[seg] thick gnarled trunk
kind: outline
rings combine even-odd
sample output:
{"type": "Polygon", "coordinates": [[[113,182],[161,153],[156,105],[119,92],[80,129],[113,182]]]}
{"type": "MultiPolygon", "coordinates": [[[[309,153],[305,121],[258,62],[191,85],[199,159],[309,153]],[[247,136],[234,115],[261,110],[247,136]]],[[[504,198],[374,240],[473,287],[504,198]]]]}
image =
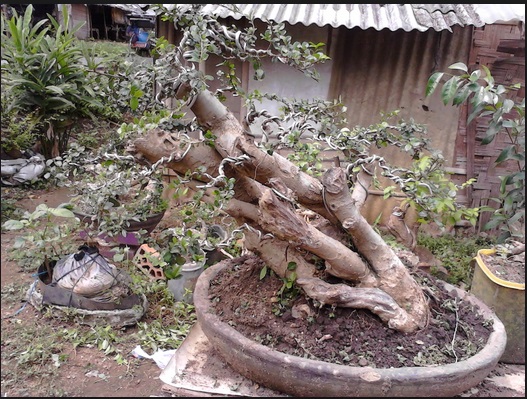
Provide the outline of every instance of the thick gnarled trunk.
{"type": "Polygon", "coordinates": [[[257,254],[282,278],[288,274],[287,263],[296,262],[297,283],[307,295],[323,304],[370,309],[392,328],[406,332],[414,331],[425,326],[428,319],[428,303],[421,289],[397,256],[361,215],[360,208],[364,200],[364,194],[358,187],[350,194],[344,170],[336,167],[328,170],[321,181],[301,171],[297,166],[275,152],[271,155],[257,147],[244,133],[243,127],[227,109],[208,90],[199,94],[191,108],[203,130],[210,130],[216,137],[213,148],[203,144],[187,147],[179,134],[153,130],[145,137],[135,141],[136,150],[152,162],[171,157],[170,168],[181,174],[200,165],[206,168],[206,176],[199,178],[206,183],[218,174],[218,169],[224,158],[240,160],[222,164],[226,177],[236,177],[235,196],[224,209],[239,223],[251,226],[246,235],[245,246],[257,254]],[[347,233],[357,251],[352,251],[346,241],[337,238],[337,234],[328,234],[307,221],[298,210],[298,205],[319,215],[347,233]],[[318,278],[313,264],[309,262],[309,253],[325,260],[326,272],[350,282],[348,284],[329,284],[318,278]]]}

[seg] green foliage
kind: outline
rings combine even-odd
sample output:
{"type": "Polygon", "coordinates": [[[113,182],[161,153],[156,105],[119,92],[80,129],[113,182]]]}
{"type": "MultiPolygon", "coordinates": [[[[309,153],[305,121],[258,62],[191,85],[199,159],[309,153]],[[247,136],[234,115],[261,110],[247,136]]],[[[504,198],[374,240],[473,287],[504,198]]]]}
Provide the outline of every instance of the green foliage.
{"type": "MultiPolygon", "coordinates": [[[[34,113],[35,117],[33,122],[38,128],[38,137],[41,142],[43,155],[48,158],[63,152],[67,147],[71,125],[79,115],[92,115],[92,111],[102,106],[89,86],[85,84],[86,70],[82,63],[82,54],[75,44],[75,33],[82,25],[77,25],[73,29],[63,28],[53,17],[49,16],[50,26],[45,26],[46,20],[40,20],[33,27],[31,21],[33,8],[30,4],[22,17],[15,13],[8,21],[2,13],[2,80],[3,90],[9,90],[10,103],[5,112],[34,113]]],[[[66,27],[69,22],[64,4],[63,13],[66,27]]]]}
{"type": "Polygon", "coordinates": [[[33,270],[36,270],[43,263],[49,268],[49,262],[59,259],[66,254],[70,254],[77,245],[72,240],[72,239],[80,222],[69,208],[69,204],[62,204],[55,208],[50,208],[45,204],[41,204],[36,207],[34,212],[25,212],[22,218],[18,220],[11,219],[3,223],[2,228],[6,230],[21,230],[22,234],[16,237],[12,249],[11,255],[16,259],[27,258],[33,262],[33,270]],[[57,221],[63,218],[71,222],[59,224],[57,221]]]}
{"type": "MultiPolygon", "coordinates": [[[[225,68],[218,68],[217,78],[220,84],[219,96],[224,91],[232,91],[243,95],[232,59],[249,62],[254,68],[254,79],[261,80],[265,75],[260,59],[267,58],[288,65],[301,71],[307,76],[318,79],[319,75],[312,66],[330,59],[321,49],[324,44],[305,42],[293,42],[291,37],[287,34],[284,24],[269,24],[268,29],[258,35],[252,16],[247,16],[249,22],[245,28],[222,25],[209,16],[205,18],[201,12],[202,4],[170,5],[154,4],[150,8],[164,20],[171,21],[182,33],[179,52],[174,51],[174,47],[166,44],[163,40],[158,41],[155,53],[160,56],[156,63],[156,78],[161,82],[168,82],[160,87],[159,99],[168,98],[177,98],[176,93],[183,84],[190,89],[181,101],[189,104],[197,93],[207,88],[208,82],[215,77],[205,75],[195,68],[184,68],[180,54],[190,63],[197,63],[205,61],[213,54],[219,56],[225,61],[220,64],[225,68]],[[264,46],[257,46],[258,38],[265,42],[264,46]]],[[[223,5],[224,7],[236,9],[236,5],[223,5]]]]}
{"type": "Polygon", "coordinates": [[[72,129],[79,117],[100,117],[121,122],[125,113],[130,112],[139,114],[147,109],[159,108],[159,103],[155,102],[153,90],[154,66],[147,62],[135,62],[125,56],[130,53],[128,46],[120,47],[117,43],[107,44],[76,40],[75,33],[81,28],[82,23],[71,29],[62,27],[69,24],[67,10],[63,9],[64,20],[62,26],[51,16],[32,25],[33,6],[29,4],[23,16],[14,12],[13,17],[7,20],[2,13],[2,128],[10,127],[2,137],[2,147],[22,147],[38,139],[42,145],[42,154],[48,159],[62,154],[67,148],[72,129]],[[15,137],[25,126],[31,135],[15,137]]]}
{"type": "MultiPolygon", "coordinates": [[[[297,264],[294,262],[289,262],[287,266],[286,276],[281,279],[283,283],[277,293],[278,300],[274,303],[273,308],[273,313],[278,316],[282,315],[284,311],[288,308],[291,301],[295,299],[300,294],[301,290],[295,283],[297,277],[296,270],[297,264]]],[[[259,277],[262,278],[262,272],[259,277]]]]}
{"type": "Polygon", "coordinates": [[[141,321],[137,324],[138,330],[132,337],[134,346],[139,344],[145,348],[151,349],[151,351],[177,349],[188,334],[196,319],[194,306],[183,301],[175,301],[173,294],[169,290],[165,281],[158,280],[154,281],[145,278],[143,274],[138,274],[135,265],[130,264],[130,274],[133,280],[132,286],[134,292],[145,295],[148,301],[149,305],[146,316],[149,320],[141,321]]]}
{"type": "Polygon", "coordinates": [[[106,152],[99,156],[91,157],[82,147],[72,143],[70,149],[62,156],[47,161],[48,171],[43,177],[52,179],[59,185],[71,188],[75,195],[71,201],[77,213],[84,215],[83,222],[89,225],[87,230],[107,234],[108,236],[125,235],[131,221],[143,221],[154,214],[162,213],[167,209],[168,203],[162,196],[164,188],[162,170],[156,164],[151,167],[140,165],[132,156],[106,152]]]}
{"type": "Polygon", "coordinates": [[[477,117],[487,117],[489,121],[485,136],[480,143],[486,145],[494,141],[498,135],[504,135],[508,144],[495,159],[495,165],[513,165],[515,170],[500,176],[500,197],[490,199],[497,203],[497,208],[488,208],[484,210],[493,212],[490,221],[484,226],[484,230],[499,228],[502,232],[498,241],[502,242],[510,237],[524,237],[525,219],[525,98],[515,102],[509,98],[510,91],[519,89],[521,85],[517,84],[507,87],[496,84],[490,70],[484,65],[479,69],[469,73],[468,66],[459,62],[448,67],[460,74],[448,74],[444,72],[436,72],[430,76],[426,89],[426,96],[431,95],[440,85],[444,77],[448,79],[443,84],[441,90],[441,98],[445,105],[451,104],[455,106],[459,106],[467,102],[471,105],[471,112],[467,120],[468,124],[477,117]]]}
{"type": "Polygon", "coordinates": [[[181,268],[184,264],[193,262],[204,265],[206,260],[205,251],[201,248],[204,244],[206,236],[196,229],[189,229],[182,227],[173,227],[161,231],[155,243],[161,248],[161,258],[165,263],[164,268],[164,273],[167,279],[173,279],[179,276],[181,268]]]}
{"type": "Polygon", "coordinates": [[[17,205],[18,201],[17,199],[5,196],[2,192],[1,201],[1,209],[0,216],[1,214],[2,231],[4,231],[3,225],[7,220],[12,219],[18,220],[17,219],[22,216],[23,212],[17,205]]]}
{"type": "Polygon", "coordinates": [[[1,94],[1,142],[1,147],[3,151],[8,152],[13,150],[18,151],[22,151],[32,146],[36,140],[34,131],[35,127],[35,115],[31,114],[20,114],[13,109],[7,111],[9,104],[11,100],[8,96],[8,92],[2,89],[1,94]]]}
{"type": "Polygon", "coordinates": [[[439,236],[433,236],[423,233],[419,233],[417,239],[417,244],[422,246],[431,251],[435,258],[439,260],[442,266],[448,270],[449,274],[445,281],[455,285],[462,283],[466,286],[469,287],[472,280],[473,268],[470,263],[479,249],[492,246],[492,239],[477,236],[467,237],[459,237],[449,234],[443,234],[439,236]]]}
{"type": "Polygon", "coordinates": [[[179,348],[179,347],[188,334],[196,319],[193,305],[181,301],[174,303],[170,309],[165,309],[164,317],[156,319],[151,322],[139,322],[138,325],[139,330],[137,334],[142,346],[149,348],[154,352],[158,350],[170,350],[179,348]]]}
{"type": "MultiPolygon", "coordinates": [[[[382,187],[384,199],[391,198],[398,188],[406,197],[401,204],[402,208],[410,204],[420,216],[417,221],[422,224],[434,222],[439,226],[453,225],[460,220],[467,220],[475,225],[480,209],[461,206],[457,201],[457,195],[460,190],[468,185],[473,184],[475,180],[470,180],[460,185],[453,183],[444,168],[444,158],[441,152],[430,148],[430,143],[425,126],[416,123],[412,120],[398,119],[398,110],[381,115],[381,122],[366,127],[358,126],[351,129],[345,127],[334,133],[328,141],[333,149],[340,149],[347,157],[347,170],[352,184],[362,184],[357,175],[363,170],[373,175],[374,183],[379,174],[392,181],[395,185],[382,187]],[[373,148],[384,148],[388,146],[398,148],[402,153],[406,153],[411,161],[410,167],[394,166],[381,156],[369,154],[373,148]],[[376,165],[376,171],[372,169],[376,165]]],[[[324,135],[319,140],[326,139],[324,135]]]]}

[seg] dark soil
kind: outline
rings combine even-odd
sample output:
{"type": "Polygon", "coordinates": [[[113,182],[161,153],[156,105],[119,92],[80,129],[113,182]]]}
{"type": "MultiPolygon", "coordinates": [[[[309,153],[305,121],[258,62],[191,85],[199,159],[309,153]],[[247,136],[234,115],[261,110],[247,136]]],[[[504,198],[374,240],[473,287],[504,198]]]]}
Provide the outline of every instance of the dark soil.
{"type": "Polygon", "coordinates": [[[525,284],[525,253],[512,256],[507,256],[498,254],[490,255],[481,255],[481,257],[488,269],[497,277],[504,280],[521,284],[525,284]]]}
{"type": "Polygon", "coordinates": [[[272,273],[261,279],[260,273],[264,264],[258,257],[247,256],[240,262],[220,272],[208,290],[219,317],[245,336],[287,354],[345,365],[389,368],[439,365],[457,362],[474,355],[485,345],[492,328],[473,308],[470,303],[451,297],[437,285],[437,281],[433,276],[421,271],[416,272],[415,277],[425,288],[429,299],[432,317],[427,327],[418,332],[407,334],[390,329],[374,314],[366,310],[345,308],[317,307],[299,291],[296,296],[289,290],[279,295],[283,282],[272,273]]]}

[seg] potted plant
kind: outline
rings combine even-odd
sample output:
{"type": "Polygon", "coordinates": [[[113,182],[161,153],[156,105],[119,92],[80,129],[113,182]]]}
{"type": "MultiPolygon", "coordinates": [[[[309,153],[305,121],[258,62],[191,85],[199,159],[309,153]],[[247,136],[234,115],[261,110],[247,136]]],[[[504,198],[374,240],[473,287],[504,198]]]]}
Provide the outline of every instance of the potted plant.
{"type": "Polygon", "coordinates": [[[91,242],[100,241],[102,253],[108,256],[104,243],[115,246],[124,245],[137,248],[159,223],[163,217],[169,202],[163,197],[164,185],[162,168],[157,168],[161,163],[150,166],[137,163],[132,156],[106,152],[90,158],[85,154],[82,146],[73,143],[63,157],[56,158],[48,162],[49,168],[48,175],[61,176],[61,185],[68,187],[72,190],[73,213],[80,219],[84,226],[81,236],[91,242]]]}
{"type": "MultiPolygon", "coordinates": [[[[248,92],[239,84],[232,58],[251,62],[256,80],[264,78],[262,57],[294,66],[310,77],[317,77],[312,65],[329,58],[321,51],[322,43],[292,43],[283,25],[271,23],[261,37],[252,24],[240,29],[224,26],[210,14],[204,20],[201,5],[168,7],[157,5],[182,31],[181,42],[174,48],[166,47],[156,62],[159,99],[174,98],[176,110],[188,105],[196,118],[173,130],[153,128],[134,141],[137,150],[152,162],[174,153],[178,155],[168,167],[188,179],[188,184],[204,194],[200,199],[231,216],[244,231],[244,247],[255,254],[278,277],[287,280],[285,288],[298,290],[306,302],[312,301],[326,309],[366,309],[370,317],[380,319],[387,329],[377,339],[380,347],[388,336],[426,335],[433,312],[428,291],[394,252],[390,246],[361,213],[370,187],[377,183],[375,170],[396,184],[385,191],[386,198],[398,187],[412,203],[421,205],[419,217],[450,215],[454,219],[475,214],[455,202],[458,186],[449,180],[440,166],[445,159],[427,147],[422,128],[412,121],[382,122],[365,128],[347,128],[344,105],[337,101],[290,99],[272,93],[248,92]],[[214,92],[208,81],[214,78],[196,68],[212,54],[226,58],[218,75],[221,89],[214,92]],[[391,146],[405,152],[412,169],[390,165],[387,160],[372,152],[381,146],[391,146]],[[243,122],[221,102],[232,90],[243,99],[248,112],[243,122]],[[324,143],[339,153],[339,159],[325,171],[319,168],[317,145],[324,143]],[[257,110],[257,101],[279,100],[280,116],[257,110]],[[249,126],[262,118],[262,141],[254,137],[249,126]],[[298,156],[292,160],[281,154],[286,148],[298,156]],[[309,135],[309,140],[302,140],[301,134],[309,135]]],[[[438,375],[440,368],[411,366],[400,375],[379,362],[376,367],[349,368],[326,362],[307,371],[321,370],[315,378],[307,379],[309,386],[300,386],[294,372],[288,372],[298,359],[288,356],[280,357],[270,348],[271,360],[264,368],[251,356],[261,336],[245,341],[233,350],[229,362],[242,367],[248,362],[260,369],[260,373],[274,372],[272,381],[300,389],[289,393],[315,394],[310,388],[339,377],[347,384],[346,391],[335,385],[331,394],[367,393],[379,396],[417,396],[425,390],[439,396],[442,391],[454,395],[479,383],[495,366],[505,347],[505,332],[498,319],[491,316],[487,324],[481,326],[492,333],[487,346],[474,356],[470,364],[459,362],[438,375]],[[346,382],[348,373],[358,378],[346,382]],[[419,379],[407,382],[411,375],[418,375],[419,379]]],[[[231,330],[217,340],[216,319],[206,326],[200,322],[214,349],[230,345],[231,330]]],[[[317,335],[324,321],[312,316],[313,328],[306,333],[323,348],[327,339],[338,341],[347,337],[317,335]]],[[[276,324],[285,328],[286,318],[273,319],[268,315],[257,324],[276,324]]],[[[216,269],[214,264],[201,274],[197,283],[210,288],[208,272],[216,269]]],[[[252,304],[266,302],[256,295],[238,306],[240,311],[252,304]]],[[[461,316],[448,325],[458,339],[462,329],[452,329],[465,319],[461,316]]],[[[350,333],[367,335],[368,327],[365,322],[350,333]]],[[[236,297],[228,282],[217,284],[236,297]]],[[[210,299],[202,290],[193,300],[210,299]]],[[[450,306],[456,305],[460,296],[450,298],[450,306]]],[[[209,315],[206,304],[202,309],[201,315],[209,315]]],[[[444,335],[444,327],[433,334],[444,335]]],[[[456,352],[449,355],[457,363],[456,352]]],[[[263,272],[252,272],[253,278],[263,272]]],[[[236,263],[232,274],[237,276],[236,263]]]]}
{"type": "Polygon", "coordinates": [[[28,261],[33,265],[40,266],[46,272],[48,277],[50,277],[53,266],[61,257],[73,251],[79,243],[72,239],[78,231],[80,224],[71,209],[71,204],[64,203],[55,208],[48,207],[46,204],[39,204],[33,212],[25,212],[23,216],[18,220],[14,219],[8,220],[1,226],[7,230],[24,230],[24,234],[17,236],[13,245],[13,250],[11,254],[14,259],[24,263],[28,261]],[[57,220],[62,220],[67,219],[67,223],[57,223],[57,220]]]}
{"type": "MultiPolygon", "coordinates": [[[[366,314],[356,316],[357,309],[339,316],[337,310],[318,308],[316,304],[302,301],[299,294],[285,306],[286,312],[272,316],[270,308],[278,308],[287,296],[279,293],[286,282],[281,283],[266,267],[259,269],[264,263],[251,255],[223,261],[206,269],[199,277],[194,291],[194,304],[199,324],[211,345],[234,370],[258,384],[297,397],[309,396],[328,397],[404,397],[421,396],[425,390],[428,396],[444,397],[457,395],[474,386],[492,370],[503,350],[506,340],[503,324],[488,307],[471,294],[445,283],[444,288],[453,302],[466,303],[470,314],[483,314],[493,331],[482,349],[472,356],[462,358],[458,348],[453,350],[461,357],[447,364],[436,364],[445,348],[433,347],[425,349],[426,336],[433,332],[429,329],[422,334],[392,335],[399,343],[398,348],[389,349],[382,335],[372,333],[377,329],[366,314]],[[408,360],[411,365],[387,367],[383,362],[383,350],[408,360]],[[417,356],[408,358],[408,346],[414,343],[422,347],[417,356]],[[339,352],[333,344],[337,341],[347,341],[339,352]],[[328,312],[330,320],[339,320],[334,323],[328,321],[321,324],[318,320],[327,318],[328,312]],[[367,324],[370,329],[362,333],[359,324],[367,324]],[[434,364],[427,366],[421,363],[426,357],[434,364]],[[343,325],[352,323],[353,318],[359,319],[351,328],[343,325]],[[362,341],[362,351],[352,341],[362,341]],[[318,334],[316,339],[307,339],[310,334],[318,334]],[[339,338],[343,333],[347,338],[339,338]]],[[[430,323],[443,323],[438,327],[450,337],[457,317],[447,318],[442,314],[430,323]]],[[[437,290],[438,286],[431,286],[435,299],[443,302],[437,290]]],[[[466,348],[472,346],[458,337],[466,348]]]]}
{"type": "Polygon", "coordinates": [[[81,317],[80,322],[88,324],[103,320],[107,323],[120,326],[135,324],[142,316],[146,310],[148,303],[145,296],[136,294],[131,289],[131,278],[127,273],[100,257],[98,247],[85,244],[79,246],[79,241],[74,239],[81,225],[80,221],[71,210],[71,204],[66,203],[52,209],[45,204],[38,205],[33,213],[26,212],[20,220],[7,220],[2,227],[8,230],[23,230],[24,234],[17,237],[13,246],[14,258],[21,261],[31,259],[38,278],[27,292],[27,300],[39,310],[45,305],[52,305],[57,310],[67,314],[69,309],[74,308],[81,317]]]}
{"type": "Polygon", "coordinates": [[[176,300],[192,303],[192,294],[197,278],[205,268],[207,259],[205,251],[203,248],[206,236],[196,229],[181,227],[175,227],[163,230],[158,236],[156,241],[160,248],[160,258],[164,261],[163,269],[168,285],[176,300]]]}
{"type": "MultiPolygon", "coordinates": [[[[473,260],[474,271],[470,291],[493,309],[505,325],[508,337],[507,344],[501,362],[525,364],[525,173],[525,99],[518,101],[511,100],[509,94],[511,90],[520,88],[519,84],[508,87],[496,85],[489,69],[482,65],[483,72],[477,69],[470,74],[467,67],[464,63],[455,63],[449,68],[461,73],[457,75],[452,74],[442,88],[441,94],[445,106],[451,101],[456,106],[469,101],[471,108],[469,121],[477,117],[488,117],[488,126],[481,144],[486,145],[493,142],[497,136],[505,136],[509,144],[499,153],[494,162],[496,167],[501,167],[505,172],[500,178],[501,182],[498,198],[490,198],[497,205],[483,209],[492,213],[488,222],[483,226],[483,230],[493,232],[498,236],[496,247],[480,249],[473,260]]],[[[427,95],[432,94],[444,76],[444,72],[436,72],[430,77],[427,89],[427,95]]]]}

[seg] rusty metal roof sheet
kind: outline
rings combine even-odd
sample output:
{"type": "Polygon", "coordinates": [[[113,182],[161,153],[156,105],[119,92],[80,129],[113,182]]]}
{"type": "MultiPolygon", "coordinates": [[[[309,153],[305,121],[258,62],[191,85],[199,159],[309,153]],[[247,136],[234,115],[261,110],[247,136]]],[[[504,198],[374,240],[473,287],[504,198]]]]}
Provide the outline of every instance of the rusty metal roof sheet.
{"type": "MultiPolygon", "coordinates": [[[[345,26],[349,28],[359,27],[363,29],[373,28],[378,30],[387,29],[394,31],[400,29],[407,31],[415,30],[424,31],[431,29],[438,31],[445,30],[452,31],[451,27],[455,25],[465,26],[470,25],[478,27],[498,21],[525,21],[525,9],[521,11],[517,5],[499,4],[490,5],[476,4],[225,4],[208,4],[203,7],[203,12],[225,17],[232,17],[239,20],[244,15],[251,15],[259,19],[293,24],[300,23],[307,25],[315,24],[319,26],[330,25],[334,27],[345,26]],[[236,12],[232,6],[237,7],[240,12],[236,12]]],[[[191,6],[186,4],[173,5],[164,6],[180,7],[191,6]]]]}

